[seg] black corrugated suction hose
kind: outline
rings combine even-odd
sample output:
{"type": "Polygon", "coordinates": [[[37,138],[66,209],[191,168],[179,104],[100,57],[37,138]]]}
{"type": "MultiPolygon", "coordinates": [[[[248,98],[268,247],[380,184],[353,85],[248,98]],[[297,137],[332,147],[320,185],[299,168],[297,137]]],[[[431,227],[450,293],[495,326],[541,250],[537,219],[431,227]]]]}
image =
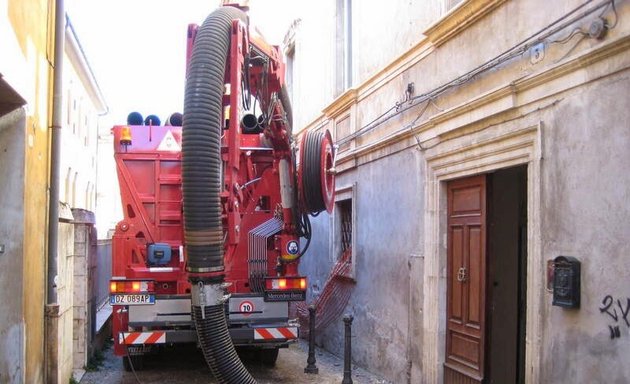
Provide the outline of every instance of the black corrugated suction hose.
{"type": "MultiPolygon", "coordinates": [[[[182,173],[184,216],[184,234],[187,251],[187,269],[190,274],[223,270],[223,234],[220,203],[221,175],[220,139],[222,131],[222,106],[225,66],[229,50],[231,24],[234,19],[246,20],[245,14],[234,7],[223,7],[210,14],[199,29],[196,37],[188,70],[185,93],[182,141],[182,173]]],[[[255,381],[240,361],[230,338],[223,303],[212,303],[198,302],[193,298],[193,317],[204,356],[213,374],[220,383],[235,384],[255,384],[255,381]]],[[[190,280],[194,284],[211,285],[216,288],[222,281],[222,277],[213,281],[203,281],[191,274],[190,280]]]]}
{"type": "Polygon", "coordinates": [[[252,384],[256,383],[249,373],[244,367],[237,354],[234,348],[228,330],[223,305],[214,305],[216,306],[197,307],[193,307],[193,314],[197,328],[198,337],[200,342],[205,359],[214,375],[220,383],[243,384],[252,384]],[[202,315],[202,310],[205,310],[205,319],[202,315]]]}
{"type": "Polygon", "coordinates": [[[182,143],[182,175],[184,211],[184,233],[187,249],[188,261],[187,268],[189,272],[207,272],[223,270],[223,233],[221,219],[220,193],[221,189],[221,170],[220,141],[222,130],[222,101],[224,89],[224,76],[230,41],[230,31],[233,19],[247,20],[245,14],[234,7],[223,7],[210,14],[199,29],[195,41],[189,66],[185,92],[182,143]]]}

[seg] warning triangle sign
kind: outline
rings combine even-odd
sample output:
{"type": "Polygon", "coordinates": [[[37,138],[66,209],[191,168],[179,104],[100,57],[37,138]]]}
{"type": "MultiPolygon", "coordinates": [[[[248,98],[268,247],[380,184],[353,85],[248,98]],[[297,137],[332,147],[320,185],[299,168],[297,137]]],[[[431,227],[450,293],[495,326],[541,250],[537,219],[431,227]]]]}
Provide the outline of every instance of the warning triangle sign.
{"type": "Polygon", "coordinates": [[[169,151],[174,152],[181,151],[181,147],[180,146],[177,142],[171,131],[169,130],[164,137],[160,143],[157,149],[159,151],[169,151]]]}

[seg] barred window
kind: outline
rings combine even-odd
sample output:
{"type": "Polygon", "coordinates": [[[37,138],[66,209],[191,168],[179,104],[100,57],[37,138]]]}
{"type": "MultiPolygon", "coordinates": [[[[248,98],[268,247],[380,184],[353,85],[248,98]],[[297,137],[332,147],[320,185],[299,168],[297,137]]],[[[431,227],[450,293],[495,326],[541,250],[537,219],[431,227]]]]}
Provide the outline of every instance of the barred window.
{"type": "Polygon", "coordinates": [[[342,262],[346,264],[344,275],[349,278],[355,280],[356,278],[355,272],[358,253],[356,248],[357,220],[357,182],[337,189],[336,194],[335,208],[333,213],[330,217],[332,230],[331,235],[330,249],[331,261],[339,263],[342,262]]]}
{"type": "Polygon", "coordinates": [[[337,203],[338,205],[340,217],[340,229],[341,251],[343,253],[352,246],[352,199],[347,199],[337,203]]]}

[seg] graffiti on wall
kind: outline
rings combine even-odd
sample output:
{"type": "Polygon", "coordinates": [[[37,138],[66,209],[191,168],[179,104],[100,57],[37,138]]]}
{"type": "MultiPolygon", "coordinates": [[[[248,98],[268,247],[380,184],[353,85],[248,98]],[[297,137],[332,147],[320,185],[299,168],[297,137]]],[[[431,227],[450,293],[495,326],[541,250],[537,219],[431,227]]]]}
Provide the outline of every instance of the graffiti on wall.
{"type": "Polygon", "coordinates": [[[612,339],[619,338],[621,335],[620,328],[625,323],[626,327],[630,327],[630,298],[625,298],[625,302],[621,299],[616,299],[610,295],[606,295],[602,301],[599,309],[601,313],[608,316],[615,324],[609,325],[610,337],[612,339]]]}

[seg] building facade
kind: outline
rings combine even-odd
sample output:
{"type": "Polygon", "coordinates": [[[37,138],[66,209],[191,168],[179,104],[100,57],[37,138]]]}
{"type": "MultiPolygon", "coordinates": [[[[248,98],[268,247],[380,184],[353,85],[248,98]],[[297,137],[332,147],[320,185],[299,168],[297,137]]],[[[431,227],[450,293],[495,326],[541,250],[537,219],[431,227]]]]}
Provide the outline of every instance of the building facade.
{"type": "Polygon", "coordinates": [[[95,332],[95,320],[97,304],[94,298],[94,284],[100,271],[96,270],[96,228],[94,228],[97,190],[98,133],[102,117],[107,114],[108,108],[70,18],[66,13],[65,23],[64,66],[63,126],[61,142],[59,193],[60,204],[67,209],[72,223],[60,223],[60,228],[67,228],[66,232],[60,232],[60,243],[67,244],[64,250],[59,252],[61,265],[64,261],[68,264],[59,275],[61,283],[58,289],[60,309],[60,329],[64,330],[65,337],[59,339],[59,344],[65,345],[58,360],[60,383],[69,373],[76,372],[75,376],[80,376],[93,352],[91,347],[95,332]]]}
{"type": "MultiPolygon", "coordinates": [[[[356,362],[397,383],[504,383],[627,382],[630,370],[624,362],[630,350],[630,288],[628,255],[630,179],[630,133],[627,122],[630,115],[630,4],[625,1],[599,1],[477,0],[380,3],[337,0],[307,4],[285,40],[296,129],[330,129],[337,143],[337,206],[332,215],[321,215],[313,221],[315,237],[300,269],[311,277],[311,298],[320,292],[350,230],[354,283],[346,312],[353,314],[353,357],[356,362]]],[[[340,320],[319,334],[319,344],[342,355],[343,325],[340,320]]]]}
{"type": "Polygon", "coordinates": [[[50,302],[48,279],[48,236],[51,154],[54,100],[53,85],[55,70],[55,5],[64,2],[8,0],[0,3],[0,112],[0,178],[6,187],[0,198],[0,298],[3,308],[0,314],[0,383],[19,383],[68,382],[72,374],[74,352],[77,348],[76,322],[85,321],[85,306],[77,308],[76,292],[86,284],[87,275],[75,278],[76,239],[71,208],[94,209],[96,176],[96,127],[98,115],[106,111],[105,104],[70,23],[62,22],[64,38],[63,92],[61,150],[60,204],[54,287],[56,302],[50,302]],[[72,182],[68,183],[64,173],[69,168],[72,182]]]}
{"type": "Polygon", "coordinates": [[[64,136],[63,134],[60,182],[60,200],[73,208],[78,208],[95,211],[96,199],[98,140],[100,117],[108,112],[106,103],[80,43],[80,39],[72,25],[71,20],[67,17],[65,41],[66,65],[64,69],[64,87],[65,91],[64,104],[64,136]]]}
{"type": "Polygon", "coordinates": [[[0,177],[5,187],[0,197],[0,301],[4,307],[0,314],[0,383],[43,383],[45,374],[44,355],[44,306],[46,302],[46,263],[47,201],[48,188],[50,103],[52,82],[54,39],[54,2],[36,0],[28,1],[8,1],[0,1],[0,112],[0,177]]]}

